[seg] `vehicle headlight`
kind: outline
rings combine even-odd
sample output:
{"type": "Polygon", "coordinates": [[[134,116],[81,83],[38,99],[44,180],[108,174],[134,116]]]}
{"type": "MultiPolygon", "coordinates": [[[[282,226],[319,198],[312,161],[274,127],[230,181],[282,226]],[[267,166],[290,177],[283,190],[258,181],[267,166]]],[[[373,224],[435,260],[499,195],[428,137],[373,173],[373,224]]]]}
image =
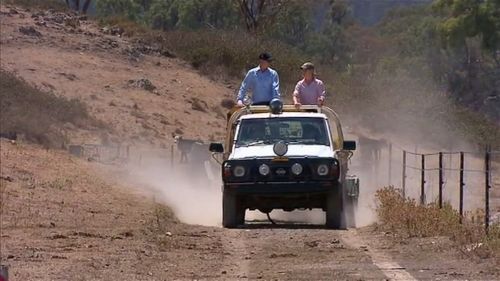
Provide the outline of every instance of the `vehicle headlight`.
{"type": "Polygon", "coordinates": [[[301,164],[297,163],[296,163],[292,165],[291,170],[294,175],[300,175],[303,171],[303,166],[301,164]]]}
{"type": "Polygon", "coordinates": [[[263,164],[259,166],[259,172],[262,176],[266,176],[270,173],[270,169],[268,165],[264,164],[263,164]]]}
{"type": "Polygon", "coordinates": [[[245,168],[242,166],[237,166],[233,169],[233,173],[235,177],[243,177],[245,174],[245,168]]]}
{"type": "Polygon", "coordinates": [[[318,166],[317,170],[317,174],[320,176],[324,176],[328,175],[329,169],[327,165],[326,164],[322,164],[318,166]]]}
{"type": "Polygon", "coordinates": [[[332,175],[336,177],[339,177],[340,171],[339,162],[336,160],[335,160],[332,167],[332,175]]]}

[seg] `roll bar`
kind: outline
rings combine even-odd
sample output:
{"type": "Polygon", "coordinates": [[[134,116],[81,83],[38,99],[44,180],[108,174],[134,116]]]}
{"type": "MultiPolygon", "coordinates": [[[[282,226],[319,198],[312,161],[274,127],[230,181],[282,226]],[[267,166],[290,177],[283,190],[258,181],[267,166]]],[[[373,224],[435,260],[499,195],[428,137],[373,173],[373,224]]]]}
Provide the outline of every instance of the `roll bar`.
{"type": "MultiPolygon", "coordinates": [[[[340,120],[337,113],[329,107],[313,105],[303,105],[297,108],[293,105],[283,105],[283,109],[282,112],[307,112],[322,113],[326,115],[330,124],[330,130],[334,129],[338,132],[336,134],[337,138],[334,141],[337,147],[342,148],[344,140],[340,120]]],[[[270,109],[269,106],[261,105],[255,106],[252,105],[244,107],[234,107],[227,113],[227,131],[229,132],[226,137],[225,145],[226,149],[226,153],[230,153],[230,148],[234,139],[234,134],[236,125],[241,116],[249,114],[264,113],[270,113],[270,109]]]]}

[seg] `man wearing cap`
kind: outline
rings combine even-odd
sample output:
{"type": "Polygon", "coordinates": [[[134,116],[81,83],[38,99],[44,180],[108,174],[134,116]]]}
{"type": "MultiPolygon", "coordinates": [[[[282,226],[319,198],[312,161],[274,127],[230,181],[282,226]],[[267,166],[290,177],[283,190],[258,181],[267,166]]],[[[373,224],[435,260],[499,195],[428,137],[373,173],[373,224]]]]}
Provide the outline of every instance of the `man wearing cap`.
{"type": "Polygon", "coordinates": [[[294,105],[298,108],[302,105],[315,105],[322,106],[324,102],[326,93],[325,88],[323,82],[315,77],[315,71],[314,66],[311,62],[306,62],[300,67],[303,71],[304,78],[297,83],[293,95],[293,99],[294,105]]]}
{"type": "Polygon", "coordinates": [[[271,100],[275,98],[280,99],[279,84],[279,77],[277,72],[269,67],[272,60],[270,53],[262,53],[259,57],[259,66],[249,70],[241,85],[240,89],[237,96],[237,102],[238,106],[244,106],[243,102],[248,90],[252,90],[252,105],[268,105],[271,100]]]}

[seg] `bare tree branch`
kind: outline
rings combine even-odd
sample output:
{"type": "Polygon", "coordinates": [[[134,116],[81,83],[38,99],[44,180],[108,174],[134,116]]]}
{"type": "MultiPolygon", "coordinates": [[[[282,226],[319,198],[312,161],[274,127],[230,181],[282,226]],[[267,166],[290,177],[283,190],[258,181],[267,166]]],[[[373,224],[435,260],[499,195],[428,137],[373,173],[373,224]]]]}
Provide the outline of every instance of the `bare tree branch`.
{"type": "Polygon", "coordinates": [[[265,23],[272,23],[281,9],[283,0],[234,0],[239,7],[245,22],[248,31],[253,32],[257,32],[260,27],[265,23]]]}

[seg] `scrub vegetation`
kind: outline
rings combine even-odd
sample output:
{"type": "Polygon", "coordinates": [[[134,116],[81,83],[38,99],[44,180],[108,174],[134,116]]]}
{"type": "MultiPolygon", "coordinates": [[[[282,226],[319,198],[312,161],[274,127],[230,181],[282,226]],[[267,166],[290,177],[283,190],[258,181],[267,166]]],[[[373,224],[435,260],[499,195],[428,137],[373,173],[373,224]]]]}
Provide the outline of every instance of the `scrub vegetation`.
{"type": "Polygon", "coordinates": [[[491,225],[487,234],[485,232],[484,223],[484,213],[480,210],[468,213],[461,223],[459,213],[446,203],[441,209],[437,204],[420,205],[413,199],[402,197],[401,192],[393,187],[387,187],[376,192],[376,196],[377,202],[378,228],[389,232],[393,235],[401,239],[431,237],[447,237],[456,244],[463,253],[476,255],[482,258],[490,258],[488,257],[500,258],[500,225],[491,225]]]}
{"type": "Polygon", "coordinates": [[[247,69],[255,65],[257,54],[265,50],[275,55],[273,66],[280,74],[283,94],[290,99],[294,84],[301,77],[298,68],[304,61],[313,61],[317,66],[320,78],[325,81],[329,92],[333,97],[327,102],[344,116],[380,131],[402,130],[400,134],[414,138],[425,137],[434,143],[447,144],[454,138],[464,138],[470,143],[480,146],[488,144],[499,147],[500,131],[496,123],[500,120],[499,75],[500,16],[493,11],[500,9],[498,1],[451,1],[437,0],[425,5],[396,9],[390,12],[376,26],[363,26],[357,23],[347,1],[260,1],[253,7],[246,0],[188,1],[175,1],[97,0],[96,6],[103,25],[122,27],[126,33],[160,44],[205,73],[217,77],[241,79],[247,69]]]}
{"type": "Polygon", "coordinates": [[[10,138],[17,138],[20,134],[26,139],[32,142],[40,144],[46,147],[62,148],[67,140],[62,127],[66,124],[71,124],[76,128],[94,128],[98,127],[103,128],[104,124],[92,118],[87,111],[85,105],[78,100],[74,99],[70,100],[56,95],[52,93],[43,91],[27,83],[27,82],[4,70],[0,70],[0,112],[1,134],[10,138]]]}

